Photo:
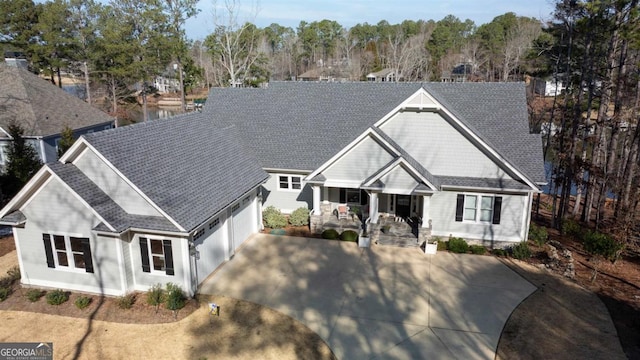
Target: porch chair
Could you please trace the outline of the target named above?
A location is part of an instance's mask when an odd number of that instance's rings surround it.
[[[337,211],[338,219],[348,219],[349,208],[347,204],[338,204],[337,209]]]

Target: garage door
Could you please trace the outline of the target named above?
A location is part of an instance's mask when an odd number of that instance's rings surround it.
[[[198,283],[202,282],[208,275],[224,262],[225,258],[225,232],[223,228],[224,220],[223,216],[213,220],[209,224],[205,225],[205,231],[203,236],[194,241],[195,247],[198,254],[196,258],[197,272]]]
[[[236,249],[254,232],[255,224],[255,212],[253,208],[253,197],[248,196],[238,203],[232,206],[232,218],[233,240],[234,248]]]

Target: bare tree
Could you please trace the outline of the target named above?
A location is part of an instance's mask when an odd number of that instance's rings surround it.
[[[502,73],[501,80],[504,82],[508,81],[509,76],[514,69],[520,64],[521,59],[530,48],[531,48],[533,40],[539,37],[542,32],[541,26],[539,22],[533,19],[521,17],[517,19],[516,25],[508,32],[503,51]]]

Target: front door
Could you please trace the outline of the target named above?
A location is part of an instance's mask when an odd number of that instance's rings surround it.
[[[411,209],[410,204],[411,206],[411,196],[407,195],[396,195],[396,216],[404,218],[408,218],[410,215]]]

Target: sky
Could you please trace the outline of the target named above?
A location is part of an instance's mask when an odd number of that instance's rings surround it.
[[[392,24],[396,24],[406,20],[439,20],[450,14],[462,20],[470,19],[479,25],[490,22],[493,18],[508,12],[513,12],[520,16],[533,17],[542,20],[549,20],[553,9],[554,0],[375,0],[259,0],[256,11],[256,0],[236,0],[239,22],[249,21],[262,28],[274,23],[293,28],[295,30],[302,20],[310,22],[326,19],[336,21],[344,27],[349,28],[359,23],[377,24],[380,20],[385,20]],[[201,11],[196,17],[188,20],[185,26],[188,38],[195,40],[203,39],[214,30],[214,0],[200,0],[198,6]],[[217,0],[217,14],[222,14],[223,6],[226,0]]]

